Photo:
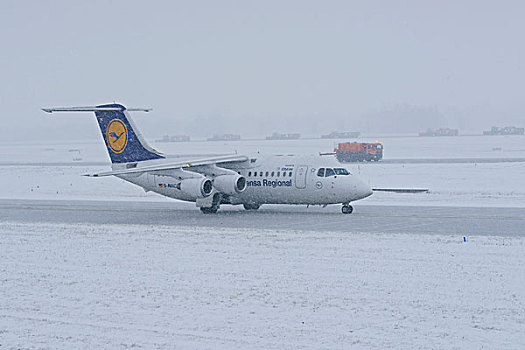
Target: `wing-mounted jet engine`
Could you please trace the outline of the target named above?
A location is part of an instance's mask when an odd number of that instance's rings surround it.
[[[233,174],[231,175],[221,175],[214,178],[213,183],[213,187],[218,191],[225,194],[231,195],[235,195],[244,192],[247,186],[245,177],[238,174]]]
[[[213,189],[213,184],[211,180],[207,178],[204,177],[200,178],[193,178],[182,180],[179,184],[180,190],[186,195],[193,198],[204,198],[208,196],[212,193]]]
[[[217,165],[206,165],[204,166],[199,166],[188,169],[193,172],[196,172],[205,176],[213,180],[213,186],[217,192],[233,196],[244,192],[247,186],[246,178],[243,176],[232,170],[216,166]]]

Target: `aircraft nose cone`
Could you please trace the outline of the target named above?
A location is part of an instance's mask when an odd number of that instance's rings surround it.
[[[359,195],[359,199],[362,199],[368,197],[373,194],[373,193],[372,189],[370,185],[364,182],[360,181],[360,182],[357,187],[358,195]]]

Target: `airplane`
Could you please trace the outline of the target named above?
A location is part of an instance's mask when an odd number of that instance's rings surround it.
[[[270,156],[225,155],[184,159],[170,158],[154,149],[147,143],[130,117],[129,112],[138,111],[147,112],[151,109],[127,108],[120,104],[114,103],[87,107],[74,107],[42,108],[46,113],[61,112],[94,112],[110,158],[112,167],[111,171],[89,174],[85,175],[93,177],[114,176],[141,187],[146,191],[152,191],[164,196],[184,201],[194,202],[204,214],[215,213],[222,204],[243,205],[246,210],[257,210],[262,204],[286,204],[319,205],[342,204],[341,212],[348,215],[354,211],[350,203],[370,196],[373,192],[370,186],[346,169],[333,157],[280,155]]]

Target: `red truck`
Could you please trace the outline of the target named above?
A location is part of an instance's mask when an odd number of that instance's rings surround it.
[[[345,143],[339,143],[337,148],[334,149],[337,159],[341,162],[373,161],[379,161],[383,156],[383,146],[380,142],[371,143],[367,143],[347,142]]]

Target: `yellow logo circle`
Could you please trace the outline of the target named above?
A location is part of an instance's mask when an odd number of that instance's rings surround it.
[[[110,149],[115,153],[119,153],[123,152],[126,147],[128,139],[128,133],[126,125],[119,119],[114,119],[109,122],[106,132],[106,137],[107,143]]]

